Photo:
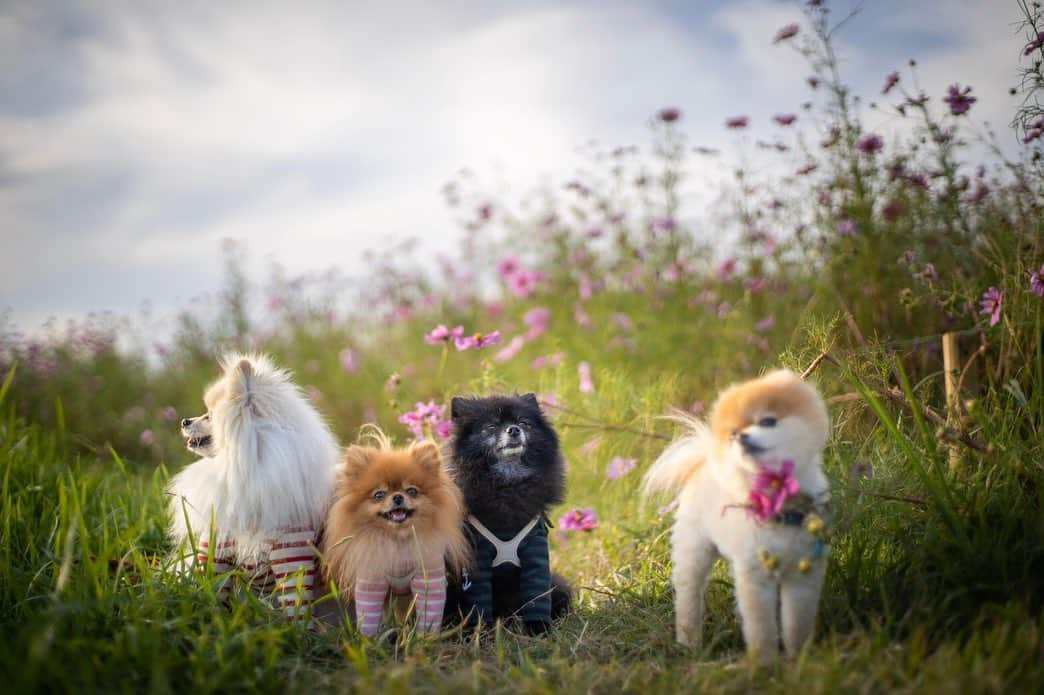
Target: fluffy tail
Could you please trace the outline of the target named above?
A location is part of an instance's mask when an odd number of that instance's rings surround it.
[[[711,433],[706,423],[688,414],[677,413],[667,417],[684,425],[688,432],[670,444],[647,471],[643,479],[642,492],[646,495],[662,492],[671,492],[682,488],[687,482],[704,464],[711,444]]]

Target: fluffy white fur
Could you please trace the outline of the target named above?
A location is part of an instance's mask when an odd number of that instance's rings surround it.
[[[206,397],[213,439],[212,456],[198,460],[181,470],[169,483],[171,524],[169,533],[180,552],[189,553],[189,534],[197,540],[209,538],[213,519],[217,541],[236,540],[238,562],[255,563],[264,559],[266,541],[280,527],[305,526],[319,530],[332,498],[340,452],[336,440],[317,411],[306,400],[287,372],[274,366],[265,355],[228,354],[220,361],[225,374],[207,390]]]
[[[714,562],[723,556],[730,564],[746,647],[766,661],[778,655],[781,618],[783,643],[788,654],[796,653],[812,634],[826,565],[827,551],[803,574],[798,564],[812,555],[816,540],[802,527],[757,522],[745,509],[758,468],[778,470],[783,460],[793,460],[800,490],[825,503],[828,484],[822,472],[822,452],[830,429],[824,402],[814,388],[789,371],[777,371],[755,380],[734,386],[722,393],[712,410],[709,424],[687,415],[676,416],[688,429],[687,434],[670,444],[644,477],[645,493],[680,490],[678,510],[672,538],[673,573],[676,607],[676,637],[680,643],[698,645],[703,623],[703,597]],[[779,569],[770,573],[762,563],[762,551],[779,558]],[[781,609],[777,617],[777,598]]]

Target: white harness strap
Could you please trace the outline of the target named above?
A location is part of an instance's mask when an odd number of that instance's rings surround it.
[[[474,516],[468,516],[468,522],[495,547],[496,554],[491,566],[495,567],[501,564],[508,563],[521,567],[521,562],[518,555],[518,549],[522,541],[540,520],[540,515],[538,514],[510,540],[504,541],[497,537],[489,530]]]

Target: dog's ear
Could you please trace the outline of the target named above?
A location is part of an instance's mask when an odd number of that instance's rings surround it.
[[[233,394],[244,394],[249,396],[251,389],[251,383],[255,374],[252,364],[246,359],[242,359],[232,368],[233,379],[231,380],[232,386],[231,390]]]
[[[455,421],[463,417],[465,417],[472,411],[473,399],[461,397],[455,397],[451,399],[451,420]]]
[[[344,454],[342,466],[342,470],[344,474],[351,478],[356,477],[370,465],[370,456],[373,451],[373,448],[356,445],[352,445],[347,448]]]
[[[416,462],[429,471],[437,471],[441,466],[441,452],[438,446],[434,441],[427,439],[415,442],[409,447],[409,452],[411,456]]]
[[[539,408],[539,402],[536,395],[531,392],[525,394],[521,396],[521,399],[529,405]]]

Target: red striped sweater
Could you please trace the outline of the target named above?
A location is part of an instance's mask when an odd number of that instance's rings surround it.
[[[208,540],[201,541],[198,546],[197,563],[201,571],[205,569],[208,560],[212,561],[214,574],[226,574],[236,570],[243,570],[250,578],[251,588],[255,593],[274,596],[279,608],[289,617],[307,614],[307,610],[314,598],[316,568],[315,529],[300,527],[279,528],[266,543],[267,557],[257,564],[241,563],[236,558],[236,544],[234,540],[224,541],[216,544],[212,554]],[[231,590],[231,582],[227,580],[221,585],[220,596],[226,599]]]

